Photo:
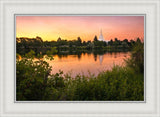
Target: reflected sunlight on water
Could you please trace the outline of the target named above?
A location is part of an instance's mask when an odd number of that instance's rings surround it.
[[[128,52],[114,52],[110,53],[106,53],[102,55],[94,54],[83,53],[79,55],[60,55],[62,56],[56,55],[54,56],[54,60],[52,61],[48,61],[51,66],[52,66],[52,70],[51,74],[54,74],[59,72],[59,70],[62,70],[64,74],[71,72],[72,77],[74,77],[78,74],[82,74],[86,76],[89,75],[89,72],[97,76],[99,72],[100,72],[104,71],[109,70],[115,65],[119,65],[123,66],[124,64],[124,59],[129,57],[130,55],[130,53]]]

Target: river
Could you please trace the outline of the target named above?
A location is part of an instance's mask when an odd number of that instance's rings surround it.
[[[124,60],[130,56],[130,52],[107,52],[103,54],[84,53],[82,53],[77,55],[71,54],[73,55],[54,55],[54,60],[50,61],[48,61],[51,66],[52,66],[52,70],[51,74],[54,74],[59,72],[59,70],[62,70],[64,74],[69,73],[70,73],[72,77],[74,77],[78,74],[84,75],[87,76],[90,74],[94,74],[96,77],[101,71],[111,70],[114,65],[121,65],[121,66],[125,65]]]

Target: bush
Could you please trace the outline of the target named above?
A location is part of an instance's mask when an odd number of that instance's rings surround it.
[[[100,73],[97,77],[89,77],[89,78],[82,76],[84,77],[81,77],[79,76],[74,79],[74,95],[73,100],[82,100],[89,101],[93,100],[104,101],[130,101],[132,100],[137,101],[145,99],[143,97],[143,75],[139,74],[135,75],[135,73],[132,69],[127,67],[122,67],[116,66],[114,67],[113,67],[112,71],[108,71]]]
[[[23,58],[22,61],[17,53],[16,68],[16,99],[19,101],[27,100],[28,101],[48,100],[56,101],[60,100],[71,101],[143,101],[144,99],[144,49],[143,44],[138,38],[131,54],[131,57],[126,60],[126,67],[118,66],[114,66],[111,71],[107,71],[100,73],[96,78],[93,74],[88,77],[82,75],[78,75],[74,78],[71,77],[71,75],[67,74],[64,75],[62,71],[53,75],[50,74],[51,68],[47,62],[39,59],[35,61],[31,58],[36,54],[31,50],[27,55],[26,53],[27,58]],[[52,51],[55,49],[54,47]],[[50,52],[47,53],[50,54]]]
[[[46,90],[45,90],[47,83],[49,73],[50,75],[51,68],[47,62],[41,60],[35,61],[34,61],[31,59],[24,58],[21,60],[17,60],[16,63],[16,84],[17,96],[17,100],[42,100],[43,98],[43,96]]]
[[[135,43],[131,52],[131,56],[127,61],[126,59],[127,66],[131,67],[132,68],[137,72],[144,73],[144,43],[141,42],[140,39],[137,39],[136,43]]]

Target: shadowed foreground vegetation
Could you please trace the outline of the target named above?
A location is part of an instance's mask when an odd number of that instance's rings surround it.
[[[112,70],[103,72],[96,76],[90,74],[90,76],[77,75],[74,79],[69,73],[64,75],[62,70],[52,76],[50,73],[52,69],[47,62],[40,59],[33,60],[34,51],[30,51],[29,53],[25,55],[26,57],[21,60],[17,59],[16,62],[16,100],[19,101],[76,101],[144,101],[144,50],[143,43],[139,40],[137,40],[132,50],[130,58],[126,60],[126,67],[118,66],[114,66]]]

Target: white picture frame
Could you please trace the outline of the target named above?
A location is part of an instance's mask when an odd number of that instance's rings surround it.
[[[40,116],[117,116],[128,116],[126,117],[135,116],[153,116],[157,117],[160,116],[160,77],[159,69],[160,65],[160,40],[159,42],[160,34],[160,1],[156,0],[152,1],[152,0],[113,0],[114,1],[106,0],[102,0],[98,1],[92,0],[70,0],[66,1],[62,0],[36,0],[38,1],[30,0],[17,0],[13,1],[9,0],[1,0],[0,3],[1,7],[0,18],[0,56],[0,61],[1,65],[0,70],[0,116],[5,117],[20,116],[18,117],[25,116],[29,117],[31,116],[35,117]],[[64,103],[52,103],[48,102],[44,103],[38,102],[32,102],[16,103],[14,99],[15,99],[15,86],[14,88],[15,80],[14,81],[15,73],[15,30],[14,15],[17,14],[79,14],[118,14],[138,14],[145,14],[146,18],[145,26],[146,30],[145,37],[145,67],[145,84],[145,102],[128,102],[126,103],[122,102],[92,103],[75,103],[71,102],[67,103],[63,102]]]

